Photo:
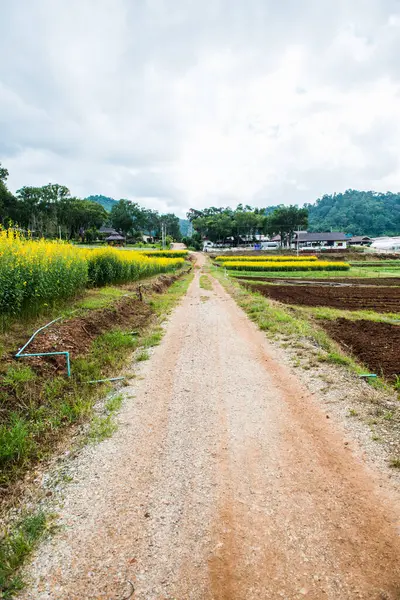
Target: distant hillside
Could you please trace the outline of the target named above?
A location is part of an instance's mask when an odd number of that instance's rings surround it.
[[[304,205],[309,211],[309,231],[341,231],[355,235],[368,235],[373,237],[385,235],[400,235],[400,194],[388,192],[384,194],[368,191],[348,190],[342,194],[325,195],[314,203]]]
[[[101,195],[91,195],[86,199],[96,202],[104,207],[104,208],[107,212],[111,212],[112,207],[118,202],[115,199]]]

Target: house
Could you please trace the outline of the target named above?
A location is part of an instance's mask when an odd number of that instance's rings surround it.
[[[367,236],[351,236],[353,237],[348,238],[348,244],[351,246],[368,246],[372,243],[373,239]]]
[[[118,232],[113,228],[102,226],[101,228],[100,226],[99,232],[100,234],[108,236],[116,234],[118,234]]]
[[[306,231],[296,231],[293,235],[291,247],[293,249],[315,249],[315,250],[322,249],[329,249],[334,248],[345,249],[347,246],[348,237],[344,233],[338,232],[324,232],[310,233]],[[281,244],[281,235],[276,235],[271,238],[270,242],[276,242]]]
[[[104,240],[110,245],[115,246],[120,246],[125,244],[125,237],[124,237],[116,232],[113,233]]]
[[[292,246],[293,248],[306,249],[339,249],[346,249],[348,238],[345,233],[339,232],[315,232],[311,233],[300,231],[294,234]]]

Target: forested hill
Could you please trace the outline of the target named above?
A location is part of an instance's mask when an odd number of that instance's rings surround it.
[[[368,191],[348,190],[342,194],[325,195],[314,203],[305,205],[309,212],[309,231],[341,231],[355,235],[379,236],[384,235],[400,235],[400,194],[388,192],[384,194]]]
[[[88,200],[96,202],[102,206],[107,212],[111,212],[112,208],[117,202],[115,199],[101,195],[92,195],[87,198],[87,200]]]

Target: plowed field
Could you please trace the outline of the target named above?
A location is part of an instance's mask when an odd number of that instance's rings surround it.
[[[263,295],[286,304],[313,306],[324,306],[349,310],[372,310],[382,313],[393,313],[400,312],[400,288],[394,287],[335,286],[311,285],[266,285],[242,281],[240,282],[247,288],[259,292]]]
[[[354,356],[368,367],[371,372],[379,375],[383,375],[388,379],[394,380],[396,375],[400,375],[400,326],[386,323],[380,323],[367,320],[349,320],[344,318],[340,318],[333,321],[324,321],[322,326],[326,329],[330,336],[343,346],[345,350],[350,351]]]
[[[245,277],[240,277],[237,279],[244,279],[252,281],[261,281],[279,284],[279,283],[315,285],[320,283],[328,286],[333,285],[350,285],[373,286],[400,286],[400,277],[386,277],[378,278],[360,277],[356,278],[344,277],[318,278],[307,279],[295,278],[286,279],[279,277],[247,276]]]

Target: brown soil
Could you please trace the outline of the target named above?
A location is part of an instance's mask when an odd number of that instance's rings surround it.
[[[400,326],[366,320],[358,320],[354,321],[344,318],[340,318],[333,321],[324,321],[323,326],[328,332],[331,337],[344,346],[346,350],[351,352],[357,359],[367,366],[371,373],[382,375],[388,379],[394,380],[396,375],[400,375]]]
[[[117,301],[110,307],[88,311],[85,315],[58,322],[39,334],[25,350],[29,353],[64,351],[69,351],[71,360],[85,354],[96,337],[108,331],[118,327],[123,328],[131,327],[132,329],[143,327],[149,320],[153,312],[150,306],[141,300],[146,295],[152,293],[161,293],[177,279],[180,275],[163,275],[152,282],[124,286],[127,291],[136,291],[137,294],[124,297]],[[52,356],[29,358],[29,363],[38,373],[60,372],[64,373],[66,369],[65,355]]]
[[[310,279],[292,278],[288,279],[257,276],[247,276],[245,277],[240,277],[234,278],[240,280],[262,281],[280,284],[290,284],[294,285],[303,284],[312,285],[316,284],[335,285],[343,284],[348,285],[373,286],[400,286],[400,277],[384,278],[343,278],[331,276],[333,278],[316,278]]]
[[[247,283],[242,281],[242,285],[265,296],[286,304],[312,306],[323,306],[347,310],[371,310],[382,313],[393,313],[400,312],[400,288],[390,287],[364,287],[360,286],[330,287],[319,285],[268,285]]]

